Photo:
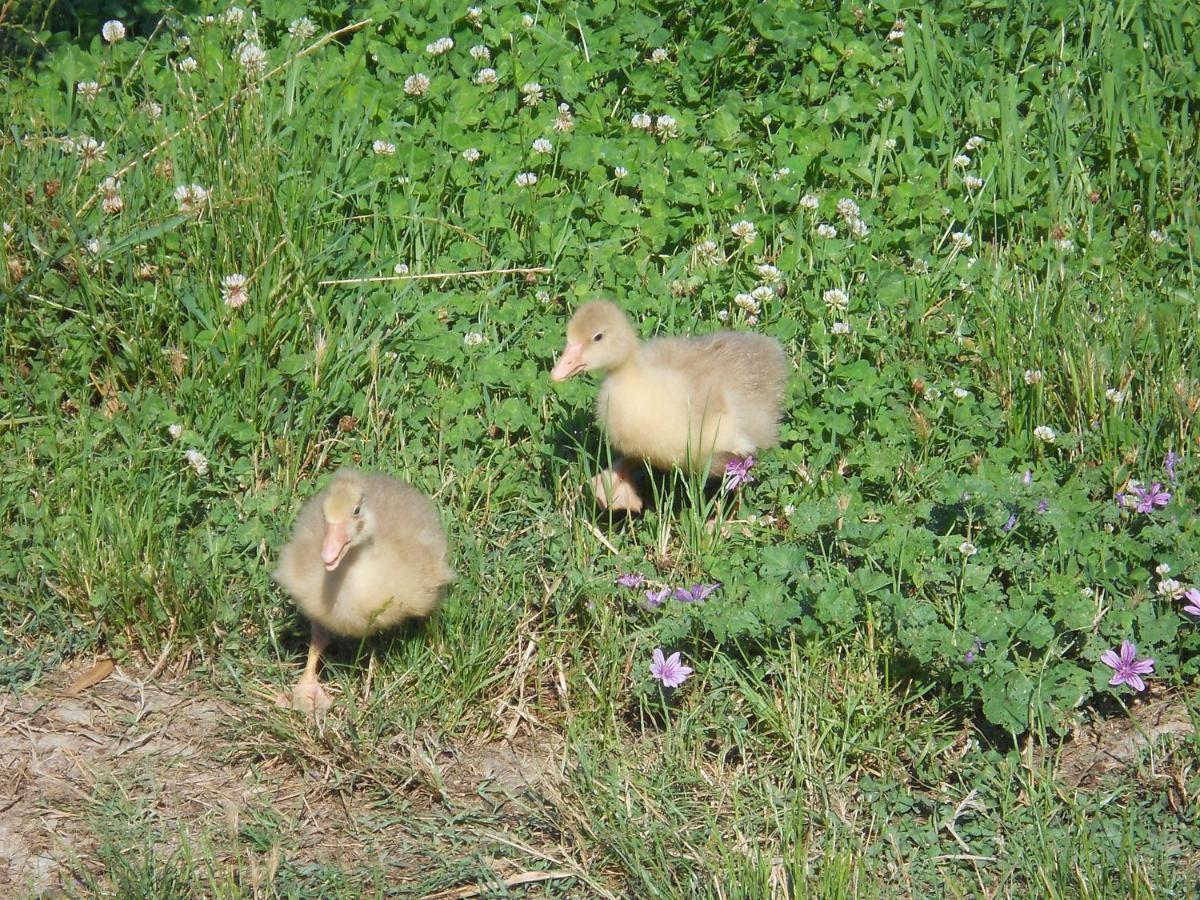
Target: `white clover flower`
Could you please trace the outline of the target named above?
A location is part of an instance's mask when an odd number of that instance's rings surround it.
[[[550,292],[542,290],[535,293],[535,299],[540,303],[544,305],[550,303],[552,298]]]
[[[760,277],[766,280],[774,281],[779,279],[781,273],[779,269],[773,265],[766,263],[761,263],[756,266],[756,270]]]
[[[974,555],[978,552],[978,548],[970,541],[964,541],[959,546],[959,552],[965,557],[970,557]]]
[[[719,265],[722,261],[719,245],[715,240],[707,239],[697,243],[693,249],[693,253],[694,257],[699,264],[712,266]]]
[[[866,238],[870,233],[869,228],[863,219],[856,217],[852,217],[848,222],[849,231],[853,237],[860,239]]]
[[[658,133],[663,136],[670,137],[677,134],[677,123],[675,117],[668,115],[663,115],[658,117],[655,127]]]
[[[138,107],[149,120],[156,121],[161,117],[163,110],[162,105],[152,100],[146,100]]]
[[[831,239],[837,236],[836,228],[832,225],[825,223],[820,223],[815,230],[817,235],[822,238]]]
[[[1185,587],[1178,580],[1170,578],[1162,578],[1156,588],[1156,592],[1159,597],[1170,598],[1177,598],[1183,595]]]
[[[196,449],[188,449],[185,454],[185,459],[198,476],[204,477],[209,472],[209,462],[205,455],[200,451]]]
[[[613,175],[615,179],[620,180],[628,176],[628,170],[623,166],[615,166],[613,170]]]
[[[884,143],[885,148],[890,151],[893,151],[897,148],[898,144],[897,140],[894,138],[887,138]]]
[[[843,290],[839,288],[834,288],[824,291],[823,296],[824,301],[831,309],[839,311],[844,311],[848,308],[849,302],[848,294]]]
[[[237,53],[237,57],[244,70],[251,75],[256,75],[261,73],[265,67],[266,59],[266,53],[261,47],[251,42],[243,43]]]
[[[1056,435],[1053,429],[1044,425],[1042,425],[1035,428],[1033,433],[1036,438],[1045,443],[1054,443],[1056,439]]]
[[[522,100],[523,104],[529,107],[534,107],[544,99],[544,90],[541,84],[537,82],[528,82],[521,86]]]
[[[1043,378],[1043,372],[1039,369],[1026,369],[1023,374],[1023,378],[1026,384],[1031,386],[1041,382]]]
[[[100,240],[96,238],[92,238],[85,241],[84,248],[89,255],[94,257],[99,256],[102,248]]]
[[[735,295],[734,300],[734,304],[746,312],[752,314],[756,314],[760,312],[761,306],[759,302],[750,294],[742,292]]]
[[[194,73],[198,67],[197,61],[193,57],[189,56],[181,60],[177,65],[179,71],[187,74]]]
[[[904,18],[899,18],[894,23],[887,37],[889,41],[897,42],[902,41],[905,34],[906,22]]]
[[[524,14],[522,17],[522,26],[526,29],[530,29],[534,27],[535,22],[534,17],[528,14]]]
[[[470,6],[466,12],[466,18],[473,24],[477,25],[481,22],[483,14],[482,9],[476,6]]]
[[[1155,573],[1161,577],[1168,575],[1171,571],[1171,566],[1166,563],[1161,563],[1156,566]]]
[[[775,294],[774,289],[768,285],[761,285],[751,290],[751,296],[756,300],[760,302],[765,302],[773,298]]]
[[[221,22],[226,25],[233,26],[239,26],[245,18],[245,10],[236,6],[231,6],[221,15]]]
[[[983,187],[984,183],[983,179],[977,176],[968,174],[964,176],[963,181],[964,187],[969,190],[977,190]]]
[[[844,321],[836,321],[832,323],[830,330],[833,335],[846,335],[850,334],[852,330],[850,324]]]
[[[811,193],[806,193],[799,199],[799,205],[804,208],[810,210],[814,210],[818,208],[819,204],[819,198],[815,195]]]
[[[566,103],[560,103],[557,114],[552,126],[556,132],[565,133],[570,131],[574,128],[575,123],[570,106]]]
[[[521,172],[516,175],[515,182],[518,187],[526,188],[536,185],[538,178],[536,174],[532,172]]]
[[[208,190],[198,184],[176,186],[174,193],[174,197],[178,204],[179,211],[185,213],[197,212],[202,209],[209,196]]]
[[[81,135],[74,144],[76,151],[83,163],[85,169],[104,158],[106,151],[106,143],[98,141],[87,135]]]
[[[100,85],[95,81],[77,82],[76,89],[76,94],[88,101],[95,101],[98,97],[100,90]]]
[[[110,214],[120,213],[124,207],[123,199],[119,195],[121,183],[118,179],[112,176],[108,176],[100,183],[99,190],[103,197],[101,205],[103,212]]]
[[[937,400],[941,397],[941,392],[938,388],[930,386],[925,389],[922,394],[923,399],[929,402],[933,402]]]
[[[747,220],[740,220],[731,224],[730,229],[733,234],[746,244],[754,242],[757,238],[757,233],[755,225],[751,222]]]
[[[482,155],[481,151],[477,148],[472,147],[465,149],[462,153],[463,159],[470,164],[473,164],[479,161]]]
[[[393,271],[396,276],[404,276],[409,274],[409,267],[406,263],[401,262],[394,264]]]
[[[970,235],[964,232],[955,232],[951,234],[951,241],[956,249],[962,250],[972,247],[973,241]]]
[[[12,224],[8,221],[4,221],[0,227],[4,235],[7,236],[12,234],[14,230]]]
[[[481,45],[475,45],[470,48],[469,53],[472,58],[477,61],[490,61],[491,57],[491,51],[487,46]]]
[[[717,319],[722,322],[727,322],[730,317],[730,312],[726,309],[722,309],[717,312]]]
[[[543,138],[534,139],[532,146],[532,150],[536,153],[541,154],[550,154],[553,150],[553,144],[547,139]]]
[[[222,278],[222,296],[226,305],[232,309],[238,309],[248,301],[247,278],[243,274],[235,273]]]
[[[172,440],[179,440],[183,433],[183,426],[179,423],[174,423],[168,426],[168,433]]]
[[[860,209],[856,202],[850,198],[842,198],[837,201],[836,205],[836,209],[838,213],[844,220],[849,221],[860,216]]]
[[[1151,229],[1148,233],[1148,238],[1152,243],[1161,245],[1166,242],[1167,236],[1164,231],[1157,229]]]
[[[965,154],[958,154],[952,160],[952,164],[957,167],[961,168],[965,168],[970,165],[971,161],[970,157]]]
[[[474,347],[479,346],[487,342],[487,337],[480,332],[468,332],[464,337],[464,345],[468,347]]]
[[[113,44],[125,38],[126,34],[126,29],[121,21],[113,19],[107,21],[102,25],[101,32],[102,37],[108,44]]]
[[[1056,249],[1061,253],[1068,254],[1074,251],[1075,247],[1074,241],[1071,238],[1059,238],[1055,243]]]
[[[795,514],[796,510],[796,505],[789,503],[783,507],[783,513],[785,517],[790,518]]]
[[[973,135],[965,142],[965,149],[968,151],[973,151],[985,144],[985,139],[978,135]]]
[[[407,77],[403,84],[404,90],[409,96],[418,97],[425,95],[430,88],[431,82],[429,77],[423,73],[417,73]]]
[[[302,16],[292,21],[288,27],[288,32],[291,37],[299,41],[304,41],[314,36],[317,30],[314,22],[306,16]]]
[[[668,52],[663,48],[659,47],[652,50],[649,58],[652,63],[657,64],[661,64],[667,61],[668,57]]]
[[[643,130],[650,130],[653,126],[653,122],[650,116],[645,113],[637,113],[632,116],[631,121],[631,125],[634,129]]]
[[[970,392],[962,387],[955,387],[952,391],[953,396],[957,399],[965,399],[970,396]]]
[[[1119,405],[1125,400],[1125,393],[1115,388],[1108,388],[1105,393],[1106,399],[1115,406]]]
[[[185,452],[185,458],[187,462],[199,476],[203,476],[207,474],[209,469],[209,463],[207,457],[200,451],[196,449],[190,449]]]
[[[894,98],[889,96],[878,101],[877,106],[878,111],[883,112],[889,112],[894,106]]]
[[[396,150],[396,144],[381,139],[373,140],[372,149],[375,155],[383,155],[390,156],[394,154]]]
[[[442,55],[450,51],[454,46],[454,42],[452,38],[448,37],[442,37],[425,46],[426,53],[432,56],[437,56]]]
[[[792,173],[789,167],[781,167],[772,172],[772,180],[777,181],[782,180]]]
[[[910,267],[910,271],[912,274],[921,275],[928,274],[930,267],[928,260],[921,258],[917,258],[912,260]]]
[[[475,85],[490,85],[498,83],[498,75],[494,68],[486,67],[477,72],[474,78]]]

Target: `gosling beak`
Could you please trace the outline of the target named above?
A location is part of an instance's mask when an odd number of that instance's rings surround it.
[[[581,342],[569,343],[551,371],[551,379],[557,382],[563,381],[584,370],[585,364],[582,358],[584,346]]]
[[[324,564],[327,571],[332,571],[337,568],[349,547],[350,538],[347,532],[345,523],[339,523],[327,522],[324,540],[321,553]]]

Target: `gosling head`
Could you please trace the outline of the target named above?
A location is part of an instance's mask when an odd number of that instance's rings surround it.
[[[358,473],[345,468],[334,475],[323,503],[325,531],[321,554],[326,571],[334,571],[350,549],[368,540],[374,531],[374,518],[364,496],[364,483]]]
[[[574,314],[567,327],[567,345],[550,374],[553,381],[563,381],[583,371],[610,371],[623,365],[637,350],[638,338],[624,313],[615,305],[606,301],[593,301],[582,306]]]

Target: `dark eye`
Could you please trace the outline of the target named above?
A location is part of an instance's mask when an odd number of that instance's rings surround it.
[[[353,513],[353,517],[359,517],[361,513],[361,503],[354,508]]]
[[[597,332],[593,338],[593,342],[600,342],[604,336],[604,332]]]

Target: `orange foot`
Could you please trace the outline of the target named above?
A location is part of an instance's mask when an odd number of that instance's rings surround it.
[[[604,508],[632,513],[641,513],[643,504],[632,483],[619,465],[616,469],[606,470],[593,478],[591,483],[597,502]]]
[[[291,708],[311,715],[315,713],[323,714],[329,710],[332,705],[332,700],[324,690],[316,677],[303,676],[294,687],[292,693],[282,692],[276,698],[276,705],[285,708]]]

